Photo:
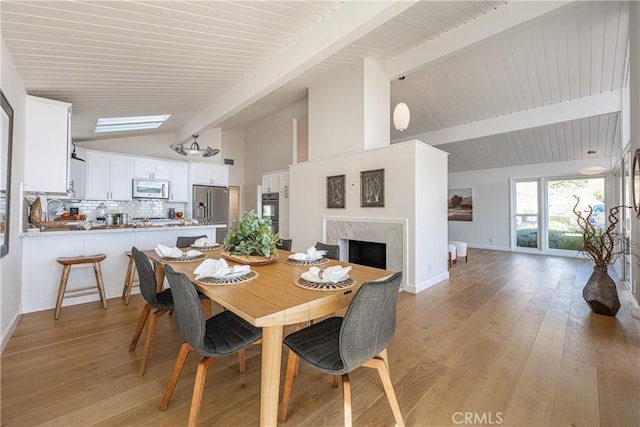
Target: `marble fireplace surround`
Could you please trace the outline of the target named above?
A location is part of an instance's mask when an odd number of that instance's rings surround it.
[[[348,261],[348,240],[356,240],[386,244],[386,258],[387,270],[394,271],[403,271],[403,287],[407,281],[408,267],[407,246],[408,218],[365,218],[343,217],[323,217],[323,234],[325,243],[339,245],[341,261]]]

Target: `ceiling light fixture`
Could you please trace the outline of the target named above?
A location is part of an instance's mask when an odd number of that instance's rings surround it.
[[[198,134],[193,134],[192,136],[194,139],[190,146],[187,148],[185,148],[184,143],[175,145],[171,144],[169,147],[175,152],[179,154],[184,156],[191,155],[200,155],[203,157],[211,157],[219,153],[221,151],[218,149],[213,149],[209,146],[205,149],[201,149],[197,142]]]
[[[586,175],[595,175],[600,174],[606,171],[607,170],[606,168],[601,166],[594,165],[592,166],[587,166],[582,168],[577,171],[581,174]],[[590,156],[588,157],[591,158],[591,155],[595,154],[597,152],[594,150],[588,149],[590,150],[586,153]]]
[[[407,129],[410,119],[410,112],[408,107],[406,103],[400,101],[395,107],[393,114],[393,122],[395,127],[399,132],[403,132]],[[398,79],[400,80],[404,80],[406,76],[403,76]]]

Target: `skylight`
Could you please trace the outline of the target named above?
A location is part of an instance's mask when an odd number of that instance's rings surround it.
[[[153,116],[139,116],[123,117],[99,118],[96,125],[95,132],[110,132],[136,130],[151,129],[157,128],[165,122],[171,115],[155,115]]]

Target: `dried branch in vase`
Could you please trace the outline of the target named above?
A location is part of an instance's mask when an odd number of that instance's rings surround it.
[[[576,217],[578,227],[582,233],[583,237],[583,251],[594,263],[596,267],[605,268],[615,261],[616,257],[624,253],[624,245],[620,244],[622,238],[616,230],[616,227],[619,221],[618,214],[621,208],[629,208],[626,206],[616,206],[609,209],[608,224],[606,228],[597,227],[591,220],[593,213],[593,207],[589,205],[586,216],[577,208],[580,202],[580,198],[574,195],[576,202],[573,208],[573,212]]]

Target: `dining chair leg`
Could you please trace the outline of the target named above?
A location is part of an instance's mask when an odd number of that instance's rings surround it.
[[[206,374],[209,367],[216,360],[211,357],[204,357],[199,363],[197,369],[194,387],[190,412],[188,426],[191,427],[196,427],[200,409],[202,397],[206,380]]]
[[[140,337],[145,324],[150,314],[151,306],[147,303],[143,308],[137,323],[135,331],[129,349],[130,353],[134,351],[137,345],[139,338]]]
[[[238,351],[238,352],[239,373],[244,374],[246,371],[246,362],[245,349],[243,348],[239,350]]]
[[[291,350],[289,350],[288,355],[287,367],[281,402],[279,409],[279,422],[285,422],[287,418],[288,414],[288,407],[292,389],[292,385],[295,375],[295,369],[298,364],[298,358],[295,353]]]
[[[297,358],[295,363],[296,363],[294,367],[294,377],[298,377],[299,373],[299,364]],[[297,323],[294,328],[294,332],[298,331],[302,329],[302,325],[301,323]],[[312,320],[311,319],[310,324],[312,324]]]
[[[388,357],[387,349],[386,348],[380,352],[377,356],[381,358],[385,363],[386,368],[389,373],[390,373]]]
[[[352,427],[351,401],[351,391],[349,378],[348,374],[342,374],[343,396],[343,401],[344,423],[344,427]]]
[[[399,406],[393,387],[387,366],[384,359],[377,356],[372,359],[364,363],[363,366],[369,367],[377,369],[385,391],[388,400],[398,427],[404,427],[404,424]]]
[[[202,299],[201,302],[203,308],[205,319],[211,318],[212,314],[212,310],[211,299],[207,298],[206,299]]]
[[[170,377],[169,381],[159,408],[162,412],[166,410],[171,399],[176,386],[179,379],[183,370],[185,363],[189,354],[193,349],[191,345],[187,343],[183,343],[181,347],[175,363],[173,371]]]
[[[154,336],[157,323],[158,319],[169,310],[163,309],[158,309],[152,313],[151,313],[147,327],[147,332],[139,369],[138,374],[139,377],[143,376],[145,372],[147,359],[150,352],[151,344]]]
[[[339,375],[333,375],[332,378],[332,388],[338,388],[341,376]]]

